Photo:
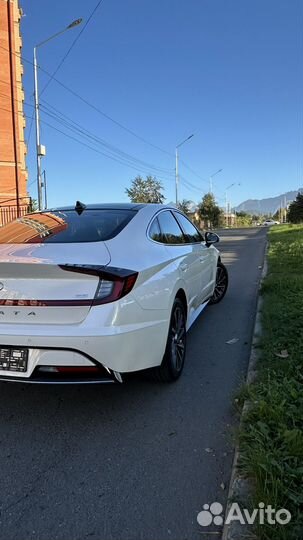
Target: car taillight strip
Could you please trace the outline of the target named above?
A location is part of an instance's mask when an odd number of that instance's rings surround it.
[[[93,299],[81,299],[59,300],[35,300],[29,299],[31,300],[18,299],[20,300],[12,299],[0,299],[0,306],[13,307],[41,307],[73,306],[89,306],[93,304]]]
[[[128,269],[109,266],[93,265],[67,264],[59,265],[62,270],[96,276],[101,279],[110,280],[124,279],[130,276],[137,275],[137,273],[132,270]]]

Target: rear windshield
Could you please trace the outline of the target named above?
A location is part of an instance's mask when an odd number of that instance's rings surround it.
[[[0,228],[0,244],[47,243],[65,243],[92,242],[109,240],[119,234],[134,216],[137,211],[126,209],[104,209],[90,210],[86,209],[80,215],[74,210],[45,212],[29,214],[14,221]]]

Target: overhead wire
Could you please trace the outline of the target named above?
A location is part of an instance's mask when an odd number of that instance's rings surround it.
[[[61,123],[69,129],[81,134],[81,136],[85,137],[92,140],[92,141],[105,147],[109,151],[115,153],[120,157],[131,161],[148,168],[149,169],[162,174],[166,174],[173,175],[173,170],[159,167],[144,161],[128,153],[123,151],[117,147],[109,143],[88,130],[68,116],[49,104],[45,105],[44,103],[48,103],[43,100],[41,108],[41,112],[50,116],[54,118],[57,122]]]
[[[204,178],[203,178],[193,169],[186,163],[185,164],[184,160],[180,159],[180,162],[193,174],[199,179],[204,182],[208,183],[208,180]]]
[[[86,147],[103,156],[113,160],[114,161],[130,168],[138,172],[140,171],[140,170],[144,172],[144,174],[148,173],[150,171],[147,169],[143,170],[143,167],[138,167],[129,163],[127,163],[116,157],[114,157],[101,151],[86,143],[69,134],[50,124],[44,120],[43,123],[52,129],[79,143]],[[159,179],[166,179],[170,180],[172,179],[162,176],[163,177],[159,176],[158,175]]]
[[[78,130],[78,134],[81,133],[84,137],[92,139],[96,143],[107,146],[108,150],[120,153],[119,158],[106,154],[67,134],[44,121],[45,124],[77,142],[107,157],[127,166],[137,169],[134,165],[130,165],[130,162],[121,161],[121,159],[128,160],[135,160],[140,163],[141,161],[141,166],[146,166],[147,164],[136,158],[107,143],[103,140],[99,138],[65,115],[57,110],[57,114],[47,109],[47,105],[43,105],[44,113],[50,116],[52,115],[55,121],[60,122],[66,127],[71,130]],[[39,65],[38,68],[45,74],[50,77],[50,81],[54,80],[57,84],[76,97],[88,106],[113,123],[139,140],[152,147],[172,157],[171,153],[145,139],[97,107],[65,84],[58,80],[55,76],[56,73],[61,66],[63,61],[54,74],[51,74]],[[183,182],[188,189],[193,189],[201,193],[201,189],[190,182],[184,176],[182,178]],[[180,160],[188,170],[202,181],[207,183],[207,180],[203,178],[182,160]],[[172,174],[171,171],[152,166],[153,169],[166,174]],[[32,65],[34,63],[17,53],[13,53],[24,61]],[[73,45],[79,37],[78,35],[67,54],[69,53]],[[72,122],[73,125],[68,125],[65,121]],[[101,2],[98,2],[95,11]],[[0,45],[2,49],[7,49]],[[47,88],[45,86],[43,91]],[[67,56],[62,60],[64,61]]]
[[[139,140],[163,153],[172,157],[173,154],[153,143],[152,143],[132,130],[103,111],[98,107],[92,103],[90,103],[87,99],[83,97],[78,93],[60,81],[55,77],[51,78],[60,86],[91,108],[97,112],[102,116],[133,136]],[[17,53],[12,53],[21,58],[23,61],[33,65],[33,62],[25,58],[21,55]],[[38,68],[49,77],[53,77],[50,73],[39,65],[38,64]],[[1,45],[0,44],[0,48],[8,51],[9,50]]]
[[[104,153],[104,155],[111,158],[116,157],[112,154],[117,154],[117,156],[128,164],[136,165],[145,168],[145,173],[153,171],[158,174],[173,175],[173,169],[161,168],[137,158],[113,145],[112,145],[86,129],[80,124],[72,119],[55,107],[43,99],[40,107],[40,111],[51,117],[57,122],[61,123],[68,129],[76,133],[82,137],[88,138],[97,144],[104,146],[111,154],[109,155]],[[15,100],[17,102],[33,108],[35,106],[23,100]],[[30,129],[31,131],[33,115],[30,119],[31,124]],[[7,97],[7,95],[0,92],[0,95]]]
[[[138,167],[129,163],[127,163],[116,157],[114,157],[99,150],[71,135],[50,124],[44,120],[41,120],[41,122],[57,132],[58,132],[70,139],[71,139],[85,147],[86,147],[99,154],[103,156],[113,160],[138,172],[142,172],[145,174],[149,172],[149,170],[143,170],[143,167]],[[171,178],[168,178],[162,175],[161,177],[159,176],[157,177],[161,180],[171,180]],[[17,114],[30,118],[30,117],[19,111]],[[4,110],[8,112],[12,112],[7,109],[0,107],[0,110]]]
[[[62,58],[57,67],[52,74],[50,78],[42,89],[39,95],[42,96],[42,95],[50,84],[61,67],[71,52],[76,43],[79,39],[83,33],[96,12],[103,1],[104,0],[99,0],[97,3],[81,29],[73,41],[71,45],[67,51]]]
[[[190,190],[194,190],[200,193],[201,195],[203,192],[203,190],[197,186],[196,186],[186,179],[183,175],[179,175],[179,177],[181,181],[182,184]]]
[[[32,128],[34,116],[34,106],[31,104],[23,100],[19,100],[15,99],[13,100],[15,101],[22,104],[23,105],[29,106],[33,108],[33,111],[30,120],[30,124],[28,132],[26,141],[25,142],[27,147],[29,147],[31,132],[32,132]],[[10,83],[2,79],[0,79],[0,83],[4,83],[10,85],[11,87]],[[9,98],[10,96],[6,94],[4,94],[0,92],[1,95]],[[23,87],[21,83],[17,83],[18,85],[21,84],[21,89],[23,92]],[[19,88],[15,85],[12,86],[14,86],[17,88]],[[32,94],[31,97],[32,99]]]

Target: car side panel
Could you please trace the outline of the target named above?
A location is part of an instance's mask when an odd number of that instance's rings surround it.
[[[183,281],[188,304],[188,308],[189,310],[197,308],[200,302],[201,286],[201,272],[200,249],[200,244],[182,244],[180,245],[165,245],[167,253],[169,259],[171,259],[176,269],[174,280],[175,284],[179,280]]]
[[[217,264],[218,260],[219,254],[218,250],[213,246],[207,247],[204,245],[202,245],[202,252],[201,256],[202,268],[202,283],[201,292],[202,294],[201,299],[201,303],[208,299],[212,296],[214,289],[215,285]]]

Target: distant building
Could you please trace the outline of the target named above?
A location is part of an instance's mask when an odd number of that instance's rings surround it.
[[[20,32],[20,21],[22,13],[17,0],[0,0],[0,225],[13,218],[25,214],[29,201],[27,190],[27,172],[25,160],[26,152],[26,146],[24,138],[25,119],[23,109],[24,92],[22,85],[23,66],[20,58],[22,43]]]
[[[224,212],[224,225],[227,227],[233,227],[235,226],[237,221],[237,215],[231,212]]]

